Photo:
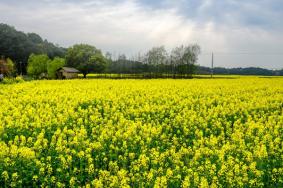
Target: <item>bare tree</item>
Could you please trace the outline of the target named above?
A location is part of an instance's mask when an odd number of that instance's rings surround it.
[[[198,45],[194,44],[195,45],[190,45],[184,46],[182,45],[173,49],[171,53],[171,60],[174,62],[172,62],[175,68],[174,74],[177,73],[181,75],[181,76],[185,75],[187,77],[191,77],[195,70],[195,65],[198,59],[198,55],[200,54],[200,48]]]
[[[165,64],[167,57],[167,52],[164,46],[159,46],[161,47],[154,47],[150,50],[148,51],[146,55],[146,59],[149,65],[151,74],[153,72],[154,72],[156,77],[160,72],[160,67]]]

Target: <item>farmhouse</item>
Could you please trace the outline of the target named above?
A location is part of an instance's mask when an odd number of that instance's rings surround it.
[[[56,75],[58,79],[67,79],[78,78],[78,74],[80,71],[74,68],[68,67],[61,67],[63,68],[59,68],[56,72]]]

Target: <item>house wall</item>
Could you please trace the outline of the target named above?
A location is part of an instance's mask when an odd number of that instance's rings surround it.
[[[64,75],[66,79],[77,78],[78,78],[78,73],[71,73],[63,72],[63,77]]]

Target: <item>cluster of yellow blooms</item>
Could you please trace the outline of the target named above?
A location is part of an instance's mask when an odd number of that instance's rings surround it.
[[[0,85],[0,185],[11,187],[133,187],[283,187],[283,78],[256,78],[252,77],[236,79],[186,80],[77,80],[51,81],[34,81],[10,85]]]

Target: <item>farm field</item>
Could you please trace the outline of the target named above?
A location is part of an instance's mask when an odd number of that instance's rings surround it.
[[[150,74],[144,74],[146,75],[140,74],[108,74],[110,73],[102,74],[96,74],[90,73],[92,74],[87,74],[86,78],[89,79],[99,78],[112,79],[148,79],[150,78]],[[220,75],[214,74],[213,77],[213,79],[234,79],[253,78],[281,78],[282,80],[282,76],[270,76],[250,75],[223,75],[225,74]],[[197,74],[191,76],[194,78],[201,79],[211,79],[211,75]],[[157,78],[163,78],[172,79],[173,75],[171,74],[161,74],[157,75]],[[177,74],[175,75],[177,79],[188,79],[188,75],[183,75]],[[83,75],[79,73],[78,78],[83,78]],[[153,79],[155,75],[152,75]]]
[[[162,78],[168,78],[170,79],[174,77],[174,75],[172,74],[160,74],[156,75],[154,74],[150,75],[149,73],[143,74],[108,74],[110,73],[102,74],[96,74],[90,73],[92,74],[87,74],[86,78],[91,79],[96,78],[100,78],[123,79],[147,79],[156,77],[161,79]],[[249,77],[249,76],[233,75],[213,75],[213,78],[236,78],[242,78]],[[211,78],[211,75],[202,75],[196,74],[198,75],[192,75],[193,78]],[[187,75],[185,75],[175,74],[175,77],[180,79],[185,78],[191,78]],[[83,74],[79,74],[78,77],[79,78],[83,78]],[[256,76],[250,76],[251,77],[258,77]],[[267,77],[271,77],[271,76],[267,76]],[[272,76],[272,77],[276,77],[274,76]]]
[[[33,81],[8,85],[0,85],[0,185],[5,187],[76,187],[80,186],[89,187],[283,187],[283,78],[272,78],[241,77],[237,79],[203,79],[181,80],[164,79],[148,80],[91,80]]]

